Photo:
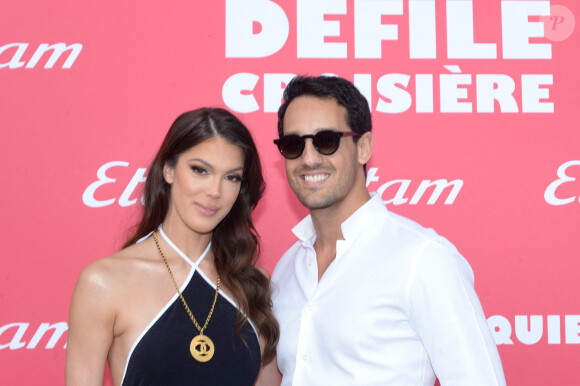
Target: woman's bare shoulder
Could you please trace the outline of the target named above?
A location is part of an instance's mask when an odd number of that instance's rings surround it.
[[[122,287],[126,286],[128,280],[140,276],[140,272],[145,271],[155,256],[152,256],[151,247],[147,248],[147,242],[133,245],[123,249],[111,255],[96,260],[88,264],[81,272],[77,282],[77,286],[84,286],[90,288],[91,290],[105,293],[111,291],[119,291]]]
[[[88,384],[87,380],[95,380],[101,384],[105,362],[115,341],[132,325],[120,316],[127,315],[127,305],[136,298],[130,291],[144,274],[143,266],[147,265],[147,248],[139,245],[126,248],[109,256],[101,258],[90,263],[80,272],[70,304],[68,341],[67,346],[67,379],[69,384]]]

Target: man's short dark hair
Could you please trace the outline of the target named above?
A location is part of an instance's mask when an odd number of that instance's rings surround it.
[[[367,100],[351,82],[343,78],[332,76],[318,76],[314,77],[306,76],[297,76],[290,81],[285,89],[283,94],[284,102],[280,107],[278,111],[278,133],[281,138],[283,134],[283,121],[288,105],[296,98],[302,96],[307,96],[325,99],[333,99],[341,106],[345,107],[347,111],[346,121],[352,131],[362,134],[372,130],[371,114]]]

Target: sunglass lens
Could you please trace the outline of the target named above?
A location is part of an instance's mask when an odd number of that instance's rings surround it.
[[[304,139],[296,135],[289,135],[281,138],[279,143],[281,152],[286,158],[293,159],[299,157],[302,152],[303,145],[304,143]]]
[[[330,155],[334,153],[338,149],[340,138],[335,132],[329,131],[321,131],[314,136],[314,143],[319,152],[324,155]]]

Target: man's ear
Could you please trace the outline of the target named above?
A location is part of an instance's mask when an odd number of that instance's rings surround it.
[[[372,132],[366,132],[360,136],[357,142],[358,156],[358,162],[362,165],[367,164],[370,159],[373,150],[374,138]]]
[[[174,171],[175,171],[174,167],[169,166],[166,162],[163,168],[163,176],[165,180],[168,184],[172,184],[173,183],[174,175]]]

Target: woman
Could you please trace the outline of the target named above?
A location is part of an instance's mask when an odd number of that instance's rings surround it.
[[[257,150],[249,132],[239,120],[226,110],[204,108],[182,114],[172,125],[150,167],[145,187],[145,204],[143,216],[136,232],[119,252],[89,264],[80,275],[71,301],[66,364],[66,382],[70,385],[102,385],[107,360],[114,385],[152,384],[177,385],[278,384],[280,380],[274,357],[278,334],[278,326],[271,311],[268,274],[256,268],[258,242],[251,215],[262,194],[264,184]]]

